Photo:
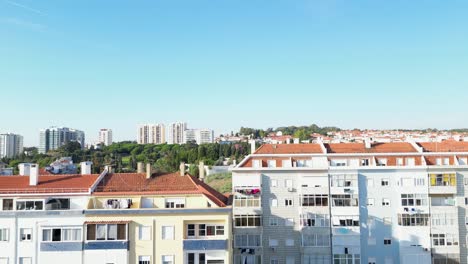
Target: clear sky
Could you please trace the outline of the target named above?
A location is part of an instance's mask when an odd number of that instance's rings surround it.
[[[90,141],[96,139],[99,128],[113,128],[115,140],[136,139],[136,128],[139,123],[186,121],[191,128],[214,128],[216,134],[238,130],[240,126],[263,128],[285,125],[332,125],[344,128],[443,128],[468,127],[468,1],[348,0],[145,0],[118,1],[110,0],[51,1],[41,0],[0,0],[0,96],[1,102],[0,131],[23,134],[26,146],[38,144],[38,129],[55,125],[83,129]]]

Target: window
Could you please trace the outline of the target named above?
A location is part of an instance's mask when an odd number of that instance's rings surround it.
[[[43,201],[18,201],[17,200],[16,205],[17,210],[43,210]]]
[[[449,165],[449,158],[443,158],[443,165]]]
[[[427,198],[425,194],[401,194],[401,205],[403,206],[407,206],[411,207],[416,206],[426,206],[427,204]]]
[[[385,239],[384,240],[384,245],[391,245],[391,239],[387,238]]]
[[[21,228],[20,231],[20,241],[31,241],[32,239],[32,229],[30,228]]]
[[[273,168],[276,167],[276,160],[267,160],[267,165],[269,168]]]
[[[301,226],[314,227],[329,227],[329,216],[325,214],[324,214],[304,213],[306,214],[301,214]]]
[[[286,239],[285,244],[287,246],[294,246],[294,240],[292,239]]]
[[[174,256],[172,255],[162,255],[162,264],[174,264]]]
[[[70,199],[66,198],[51,198],[53,199],[49,199],[46,204],[46,210],[69,210],[70,208]]]
[[[425,179],[423,178],[416,178],[415,181],[415,186],[425,186]]]
[[[209,236],[224,235],[224,226],[222,225],[215,225],[199,224],[198,227],[198,232],[200,237]]]
[[[293,256],[287,256],[286,259],[286,264],[294,264],[295,262],[295,257]]]
[[[340,195],[336,194],[338,195],[332,195],[332,205],[335,207],[343,207],[358,206],[358,196],[356,195],[346,194]]]
[[[457,214],[453,213],[432,213],[431,216],[431,222],[433,226],[451,226],[456,225],[456,220],[458,216]]]
[[[66,241],[64,242],[73,241],[81,241],[81,235],[82,231],[81,228],[44,228],[42,231],[42,241],[45,242],[55,242]]]
[[[279,222],[277,217],[273,216],[272,215],[269,219],[269,225],[272,226],[278,226],[278,222]]]
[[[262,256],[260,255],[243,255],[238,254],[234,255],[234,264],[261,264],[262,262]]]
[[[305,194],[301,196],[301,202],[302,206],[328,206],[328,195],[326,194]]]
[[[19,260],[19,264],[32,264],[32,258],[28,257],[20,257]]]
[[[389,180],[387,179],[381,179],[381,186],[389,186]]]
[[[456,175],[453,173],[448,173],[446,174],[430,174],[430,182],[431,186],[456,186]]]
[[[405,226],[428,226],[429,218],[429,214],[398,214],[398,225]]]
[[[260,194],[260,190],[259,188],[245,187],[240,187],[233,190],[235,191],[234,198],[234,206],[237,207],[259,207],[261,206],[260,199],[261,195]]]
[[[286,198],[285,201],[285,206],[288,207],[293,206],[293,200],[288,198]]]
[[[255,235],[246,234],[242,235],[235,235],[234,239],[234,243],[236,247],[244,248],[247,247],[259,247],[261,246],[261,242],[260,235]]]
[[[285,221],[285,226],[294,226],[294,219],[292,218],[286,218]]]
[[[165,240],[174,240],[174,226],[162,226],[162,239]]]
[[[237,227],[247,227],[258,226],[262,226],[261,215],[234,215],[234,225]]]
[[[333,226],[351,227],[354,226],[359,226],[359,216],[335,216],[332,218]]]
[[[396,165],[399,166],[403,166],[403,158],[396,158]]]
[[[290,179],[286,179],[285,182],[285,187],[290,188],[294,187],[293,186],[293,181]]]
[[[87,224],[86,232],[87,236],[86,235],[87,240],[92,240],[90,241],[99,240],[127,240],[127,224]]]
[[[331,175],[331,186],[334,187],[353,187],[357,186],[357,175],[353,174],[344,174],[340,175]]]
[[[361,159],[361,166],[369,166],[370,163],[368,158],[364,159]]]
[[[254,160],[252,161],[253,167],[254,168],[258,168],[262,167],[262,161],[260,160]]]
[[[458,240],[458,235],[452,234],[431,234],[432,240],[434,246],[457,246],[459,245]]]
[[[406,162],[407,166],[415,166],[415,158],[406,158]]]
[[[10,260],[6,257],[0,257],[0,264],[8,264],[8,260]]]
[[[367,206],[374,206],[374,199],[372,198],[368,198],[367,201]]]
[[[386,198],[383,198],[382,201],[382,206],[390,206],[390,199]]]
[[[270,264],[279,264],[279,261],[277,257],[271,257],[270,262]]]
[[[140,225],[138,228],[139,240],[151,240],[151,226],[144,226]]]
[[[185,206],[185,199],[183,198],[167,198],[165,202],[165,208],[184,208]]]
[[[377,159],[377,166],[386,166],[387,164],[387,159],[385,158],[379,158],[381,159]]]
[[[334,254],[333,257],[333,263],[340,264],[359,264],[360,262],[360,254]],[[354,258],[354,263],[353,261]]]
[[[151,264],[150,256],[139,256],[138,259],[139,263],[138,261],[138,264]]]
[[[278,206],[278,202],[277,199],[272,198],[271,201],[271,207],[277,207]]]
[[[9,229],[5,228],[1,228],[0,231],[0,242],[9,241]]]
[[[432,234],[431,237],[432,235],[433,245],[436,246],[445,246],[445,234]]]
[[[376,264],[376,258],[372,257],[369,257],[368,260],[368,264]]]
[[[13,199],[3,199],[3,201],[2,210],[6,211],[9,210],[13,210]]]
[[[271,182],[270,186],[273,187],[277,187],[278,185],[278,181],[276,179],[272,179],[270,180]]]
[[[302,245],[305,247],[328,247],[330,244],[330,235],[326,234],[303,234],[302,237]]]
[[[276,247],[280,244],[279,243],[277,239],[274,239],[270,238],[269,241],[269,246],[272,247]]]

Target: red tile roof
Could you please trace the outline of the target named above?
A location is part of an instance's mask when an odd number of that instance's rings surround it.
[[[425,152],[468,152],[468,142],[463,141],[459,141],[447,140],[448,141],[436,142],[424,142],[416,143],[420,146],[423,147]]]
[[[254,154],[290,154],[319,153],[323,153],[323,152],[319,144],[264,144],[257,149]]]
[[[328,153],[416,153],[417,151],[410,143],[402,142],[395,142],[391,143],[372,143],[370,148],[366,148],[364,143],[335,143],[325,144]]]
[[[0,194],[12,194],[45,193],[84,193],[88,192],[90,187],[95,183],[99,176],[98,174],[86,175],[75,174],[71,175],[40,175],[38,179],[38,184],[35,186],[29,186],[29,176],[20,176],[16,175],[12,176],[0,176]]]
[[[226,197],[198,179],[188,174],[182,176],[178,173],[174,173],[161,175],[153,175],[150,179],[146,179],[146,173],[117,173],[106,175],[96,188],[95,195],[124,194],[191,194],[203,194],[219,206],[226,207]]]

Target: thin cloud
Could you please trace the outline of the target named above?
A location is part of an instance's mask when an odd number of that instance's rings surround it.
[[[3,2],[4,2],[11,5],[22,8],[23,9],[27,10],[31,12],[45,16],[47,15],[47,14],[37,9],[32,8],[23,4],[20,4],[20,3],[8,0],[3,0]]]
[[[2,18],[4,19],[0,19],[0,22],[25,28],[35,31],[40,32],[45,32],[47,28],[46,26],[42,24],[36,23],[31,22],[16,18]]]

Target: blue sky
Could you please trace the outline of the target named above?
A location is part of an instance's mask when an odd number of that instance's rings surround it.
[[[89,140],[97,139],[98,128],[113,128],[116,140],[135,139],[137,123],[187,121],[190,127],[206,127],[215,129],[216,134],[237,130],[241,126],[264,128],[285,125],[301,125],[315,123],[322,126],[333,125],[345,128],[443,128],[468,127],[467,103],[468,91],[468,1],[344,0],[223,0],[69,1],[0,0],[0,85],[2,108],[0,131],[24,134],[26,145],[38,144],[38,129],[54,125],[84,129]]]

